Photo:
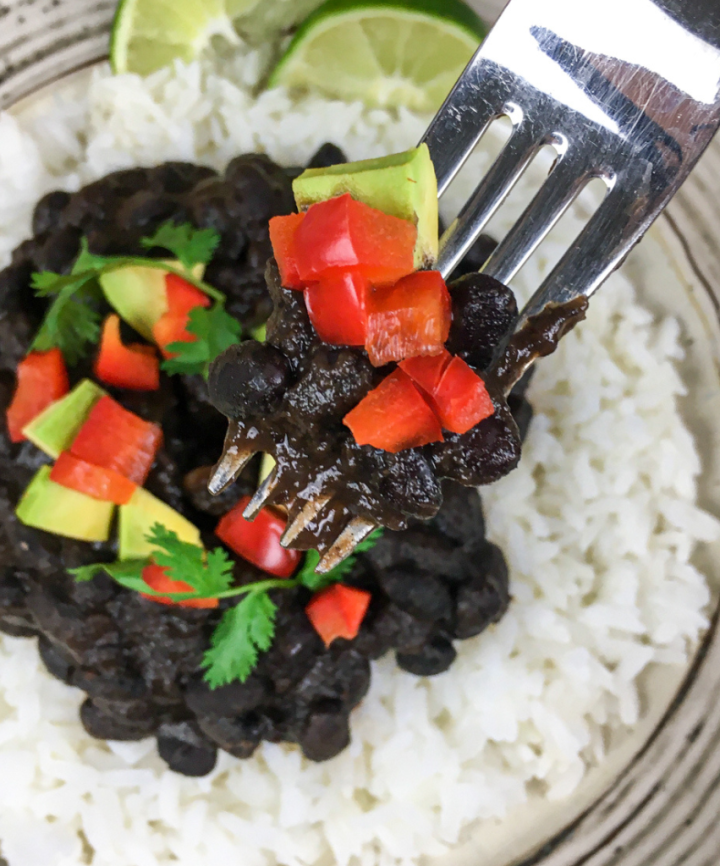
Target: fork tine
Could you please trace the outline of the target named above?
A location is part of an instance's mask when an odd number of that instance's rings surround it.
[[[243,513],[243,517],[250,521],[254,520],[267,503],[277,487],[279,482],[278,470],[276,466],[273,470],[262,483],[253,496],[245,509]]]
[[[235,480],[255,454],[257,449],[247,447],[247,441],[241,434],[239,425],[237,421],[229,420],[222,456],[214,468],[208,486],[209,492],[213,495],[217,495]]]
[[[542,134],[528,121],[517,126],[504,148],[454,222],[448,229],[441,240],[440,253],[435,267],[446,277],[463,257],[544,143]]]
[[[218,495],[234,481],[257,452],[253,449],[239,449],[226,451],[215,466],[208,485],[209,492],[213,495]]]
[[[366,518],[356,517],[351,520],[337,537],[331,546],[325,553],[316,568],[317,574],[326,574],[352,554],[356,546],[378,527],[376,523]]]
[[[438,197],[442,195],[492,122],[504,113],[503,99],[493,102],[486,99],[469,98],[473,90],[486,96],[492,91],[486,86],[490,79],[487,67],[482,61],[479,50],[468,65],[465,72],[455,85],[423,136],[421,143],[426,143],[429,147],[438,182]]]
[[[521,268],[574,200],[591,177],[568,153],[558,160],[542,187],[490,257],[481,271],[507,284]]]
[[[307,501],[301,510],[286,528],[280,540],[281,545],[288,548],[314,519],[331,499],[331,495],[320,495],[312,499]]]

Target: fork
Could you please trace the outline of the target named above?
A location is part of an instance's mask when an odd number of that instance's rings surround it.
[[[523,309],[507,339],[549,304],[561,304],[592,295],[637,243],[670,200],[713,137],[720,123],[720,8],[716,0],[604,0],[603,5],[571,0],[512,0],[455,85],[422,139],[431,151],[441,197],[490,125],[501,117],[509,117],[513,131],[502,151],[441,239],[437,268],[446,278],[469,249],[539,151],[550,144],[557,156],[545,182],[481,270],[508,284],[589,181],[602,179],[607,193],[582,231]],[[316,571],[324,574],[343,560],[377,525],[369,519],[357,516],[345,526],[321,559]],[[288,547],[331,501],[327,496],[307,500],[287,527],[281,542]],[[256,516],[273,493],[275,476],[269,475],[244,511],[249,520]],[[531,358],[508,385],[508,390],[535,358]],[[218,483],[224,471],[221,464],[217,470]]]

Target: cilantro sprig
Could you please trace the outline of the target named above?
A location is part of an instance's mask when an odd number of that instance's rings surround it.
[[[193,267],[209,263],[220,240],[219,234],[212,229],[197,230],[188,224],[178,225],[169,222],[162,225],[153,236],[142,240],[143,247],[166,249],[180,261],[179,267],[155,258],[132,256],[102,256],[91,253],[86,238],[82,239],[80,252],[69,276],[42,270],[32,275],[31,285],[40,297],[54,297],[50,307],[32,345],[32,349],[41,351],[59,347],[69,364],[76,364],[99,339],[101,319],[100,305],[104,297],[98,281],[103,275],[125,267],[141,267],[152,268],[176,274],[202,291],[216,302],[211,311],[205,313],[213,316],[206,324],[211,325],[222,324],[222,335],[215,343],[224,343],[232,326],[229,321],[236,322],[224,310],[225,294],[192,275]],[[206,339],[204,343],[209,355],[213,347]],[[234,334],[239,334],[239,323]]]
[[[240,342],[241,328],[240,322],[227,313],[222,305],[217,304],[211,308],[195,307],[189,314],[189,321],[185,329],[197,338],[191,342],[174,342],[169,344],[166,349],[175,356],[162,362],[162,368],[169,374],[200,374],[207,378],[211,362],[230,346]]]
[[[142,246],[148,249],[159,248],[167,250],[173,253],[187,271],[191,271],[198,264],[207,264],[212,258],[220,242],[220,236],[213,228],[197,229],[186,223],[178,225],[171,222],[165,222],[152,237],[141,239]]]
[[[176,602],[192,599],[225,599],[241,597],[238,603],[224,612],[210,639],[211,644],[202,661],[206,680],[213,689],[237,680],[244,682],[257,665],[259,654],[270,649],[275,635],[277,606],[269,595],[270,590],[303,587],[315,592],[344,579],[354,567],[357,554],[371,549],[381,537],[382,529],[378,530],[356,547],[356,553],[324,576],[314,573],[321,556],[314,549],[308,552],[300,569],[294,577],[289,579],[271,578],[243,585],[233,585],[233,562],[224,549],[216,548],[207,552],[196,545],[181,541],[176,533],[156,522],[145,538],[154,548],[152,561],[164,568],[171,579],[185,582],[192,588],[191,592],[176,593],[155,591],[143,580],[142,573],[151,560],[145,559],[93,564],[69,570],[78,582],[87,581],[104,572],[128,590],[164,597]]]

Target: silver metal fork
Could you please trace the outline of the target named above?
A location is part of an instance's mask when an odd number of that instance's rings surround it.
[[[437,267],[446,277],[463,257],[541,148],[550,144],[558,154],[548,178],[482,269],[506,284],[515,275],[588,182],[594,178],[603,179],[608,193],[583,230],[519,315],[515,331],[548,304],[566,303],[580,296],[589,297],[619,264],[665,207],[709,143],[720,124],[720,5],[717,0],[604,0],[600,3],[578,0],[511,0],[432,122],[423,139],[430,147],[441,196],[493,121],[509,116],[513,134],[442,240]],[[317,570],[325,573],[340,562],[376,527],[372,521],[357,517],[348,524],[322,558]],[[288,527],[283,540],[288,546],[328,502],[318,499],[308,501]],[[245,514],[250,517],[259,512],[272,491],[272,477],[261,486]]]

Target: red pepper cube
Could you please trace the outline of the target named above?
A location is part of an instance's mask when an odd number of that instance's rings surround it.
[[[10,440],[15,443],[23,441],[26,437],[22,433],[23,428],[52,403],[67,394],[69,390],[68,375],[63,356],[59,349],[55,348],[45,352],[30,352],[18,365],[16,373],[17,379],[17,386],[12,400],[6,411],[6,419]]]
[[[494,414],[495,407],[482,378],[470,368],[464,360],[455,356],[447,366],[432,396],[431,402],[444,429],[459,434],[465,433],[486,418]]]
[[[398,369],[385,379],[373,390],[368,393],[358,405],[345,416],[344,423],[352,432],[358,445],[368,445],[393,453],[443,440],[441,427],[435,414],[416,386],[407,374]]]
[[[392,286],[373,290],[368,297],[368,335],[365,347],[374,366],[382,366],[390,362],[423,356],[440,354],[448,337],[452,317],[450,295],[439,271],[418,271],[398,281]]]
[[[208,308],[211,304],[211,300],[207,295],[185,280],[175,274],[169,273],[166,276],[166,289],[168,305],[168,309],[153,326],[153,336],[162,353],[165,358],[175,357],[173,353],[167,351],[167,346],[174,342],[195,342],[198,337],[186,330],[189,319],[189,312],[198,307]]]
[[[53,467],[50,474],[50,480],[63,486],[80,492],[99,500],[112,502],[118,505],[126,505],[130,500],[138,486],[116,471],[89,463],[66,451],[61,453]]]
[[[142,577],[151,589],[157,592],[182,593],[195,591],[190,585],[183,581],[174,580],[168,576],[166,569],[155,564],[149,564],[142,570]],[[145,598],[151,601],[163,604],[180,606],[189,608],[206,609],[213,609],[219,606],[219,599],[189,599],[181,601],[174,601],[166,596],[157,596],[146,593],[139,593]]]
[[[301,551],[284,549],[280,543],[280,538],[286,527],[286,520],[269,508],[263,509],[253,521],[246,520],[242,515],[251,497],[242,497],[233,509],[221,518],[215,531],[216,536],[241,557],[266,572],[282,578],[290,578],[295,571],[302,556]]]
[[[304,290],[304,297],[309,317],[320,339],[327,343],[335,345],[363,346],[366,340],[367,328],[366,302],[370,284],[358,271],[347,271],[334,274],[329,274],[320,281],[312,284]]]
[[[303,221],[305,214],[300,213],[274,217],[269,220],[269,231],[272,248],[280,273],[282,285],[287,288],[294,289],[303,289],[303,283],[299,276],[297,260],[295,249],[295,234],[298,227]]]
[[[414,249],[418,230],[411,222],[386,214],[361,202],[355,201],[348,193],[311,206],[298,226],[294,238],[299,278],[306,283],[318,281],[331,270],[358,269],[367,280],[376,285],[393,283],[414,270]]]
[[[174,273],[167,273],[165,277],[166,292],[168,307],[168,312],[172,315],[186,314],[196,307],[209,307],[211,303],[211,298],[191,283]]]
[[[124,345],[121,340],[119,316],[113,314],[106,318],[103,328],[99,352],[95,364],[94,370],[97,378],[108,385],[131,390],[150,391],[159,389],[159,360],[153,346],[138,344]]]
[[[341,584],[335,584],[313,596],[305,610],[313,626],[327,647],[337,638],[354,639],[357,635],[368,608],[371,598],[371,593]]]
[[[110,397],[104,396],[95,404],[69,449],[72,455],[95,465],[111,469],[140,486],[144,484],[163,438],[161,428],[126,410]]]
[[[450,352],[443,348],[442,352],[433,356],[422,356],[403,360],[399,365],[400,369],[404,371],[426,395],[432,395],[439,384],[443,374],[453,358]]]

